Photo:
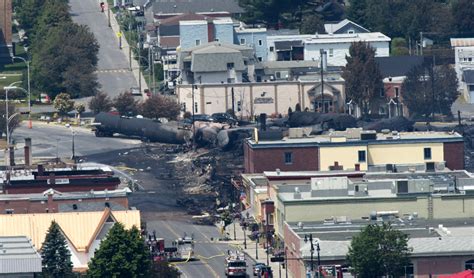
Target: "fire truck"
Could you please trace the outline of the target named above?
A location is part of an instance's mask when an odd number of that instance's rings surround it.
[[[244,253],[237,251],[228,250],[228,254],[225,260],[226,267],[225,268],[225,273],[226,277],[246,277],[247,275],[246,271],[247,267],[247,266]]]

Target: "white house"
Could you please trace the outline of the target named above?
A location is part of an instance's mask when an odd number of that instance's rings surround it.
[[[470,103],[474,103],[474,38],[451,38],[451,45],[454,49],[455,55],[455,68],[458,80],[459,80],[459,89],[466,100]]]
[[[349,55],[349,49],[352,43],[361,41],[369,43],[370,46],[376,50],[375,57],[388,57],[390,53],[390,43],[391,39],[387,36],[379,32],[373,32],[369,33],[341,34],[317,34],[304,40],[304,60],[320,60],[320,50],[322,49],[327,52],[327,61],[328,65],[337,66],[346,66],[346,61],[345,57]]]

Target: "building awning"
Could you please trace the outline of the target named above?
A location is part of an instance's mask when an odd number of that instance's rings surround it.
[[[303,42],[300,40],[296,40],[294,41],[279,41],[275,42],[275,47],[276,51],[289,51],[293,49],[295,47],[303,47]]]

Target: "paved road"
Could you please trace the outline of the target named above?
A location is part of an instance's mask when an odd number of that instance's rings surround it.
[[[177,264],[184,277],[193,278],[201,278],[224,277],[224,261],[226,252],[230,249],[235,250],[234,246],[226,242],[219,242],[220,233],[215,226],[203,226],[190,223],[190,217],[175,207],[175,197],[171,196],[167,197],[167,201],[163,201],[163,192],[157,192],[155,188],[135,193],[130,197],[130,206],[136,207],[147,215],[147,228],[149,232],[156,231],[157,237],[165,238],[167,246],[170,246],[172,241],[185,234],[193,235],[196,241],[195,252],[198,260],[185,263]],[[32,138],[33,156],[55,157],[57,151],[60,157],[70,157],[72,141],[71,129],[61,125],[33,122],[33,129],[28,129],[25,123],[14,131],[12,139],[17,142],[16,158],[23,157],[23,146],[24,138],[28,137]],[[75,143],[76,155],[81,156],[87,161],[111,164],[119,153],[131,155],[138,155],[140,154],[130,150],[135,149],[141,145],[141,141],[116,137],[111,138],[105,137],[97,138],[90,130],[83,128],[75,128]],[[248,257],[248,273],[251,273],[253,262]],[[4,153],[0,152],[0,158]]]
[[[80,24],[87,25],[94,34],[100,46],[98,68],[98,78],[99,82],[102,86],[102,90],[112,97],[116,96],[124,91],[137,86],[137,82],[131,71],[129,71],[129,63],[127,58],[123,52],[118,48],[119,44],[118,39],[114,33],[108,25],[106,15],[100,12],[99,4],[99,0],[74,0],[70,1],[72,17],[74,21]]]
[[[225,267],[224,261],[227,250],[235,250],[235,247],[225,242],[220,242],[216,240],[221,236],[215,226],[207,226],[195,225],[181,221],[170,221],[161,220],[157,221],[147,221],[147,229],[150,233],[155,229],[157,237],[164,238],[166,246],[171,246],[171,241],[179,237],[183,237],[185,232],[189,236],[193,235],[196,242],[195,247],[195,254],[198,260],[184,263],[180,263],[176,265],[183,274],[183,277],[194,278],[198,278],[225,277],[224,271]],[[251,277],[253,261],[247,257],[247,272]]]
[[[32,150],[33,156],[46,157],[56,157],[56,153],[61,157],[70,157],[72,153],[72,134],[71,129],[61,125],[50,124],[34,122],[32,130],[27,128],[27,123],[23,122],[21,126],[14,131],[11,139],[17,143],[16,158],[23,156],[24,138],[32,138]],[[75,128],[75,150],[76,156],[86,156],[101,153],[115,152],[116,153],[123,149],[129,149],[137,146],[142,143],[138,140],[127,139],[115,137],[113,138],[96,138],[92,131],[82,128]],[[3,152],[1,152],[0,157],[3,157]]]

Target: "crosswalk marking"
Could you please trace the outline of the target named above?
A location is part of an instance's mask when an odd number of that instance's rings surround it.
[[[97,70],[96,73],[123,73],[130,72],[130,70],[126,69],[104,69],[102,70]]]

